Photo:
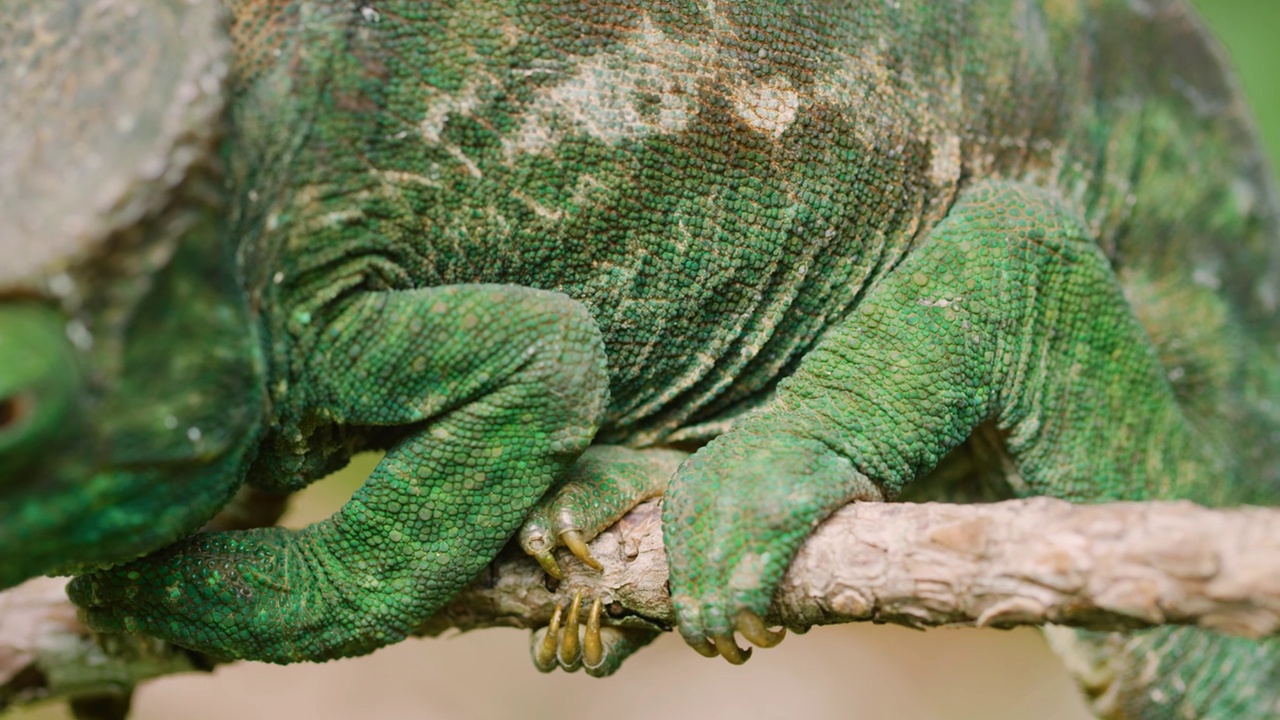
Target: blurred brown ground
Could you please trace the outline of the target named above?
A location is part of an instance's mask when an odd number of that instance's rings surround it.
[[[367,657],[319,665],[272,666],[246,663],[221,668],[212,675],[175,676],[147,684],[136,695],[135,720],[280,720],[284,719],[457,720],[518,718],[528,720],[691,718],[748,720],[846,718],[865,720],[1083,720],[1090,717],[1067,676],[1036,631],[953,630],[913,631],[895,627],[858,625],[816,629],[803,636],[792,636],[775,649],[760,652],[743,668],[697,656],[672,634],[632,658],[617,676],[604,680],[564,674],[543,675],[532,669],[526,632],[501,629],[481,631],[446,639],[410,640]],[[1274,159],[1280,146],[1280,43],[1280,0],[1199,0],[1195,1],[1232,54]],[[368,468],[367,459],[336,478],[308,490],[295,506],[290,525],[323,516],[336,507]],[[65,720],[71,716],[59,705],[11,714],[10,720]]]

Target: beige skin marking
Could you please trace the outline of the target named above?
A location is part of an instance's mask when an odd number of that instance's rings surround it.
[[[482,88],[493,84],[492,78],[484,78],[483,84],[478,77],[465,84],[461,91],[451,94],[443,94],[430,104],[418,126],[419,131],[426,142],[433,145],[441,143],[441,134],[450,115],[456,114],[468,116],[480,105],[479,93]]]
[[[732,98],[735,112],[747,125],[757,131],[777,139],[783,134],[796,118],[801,101],[801,95],[792,88],[788,79],[784,77],[776,77],[763,84],[757,83],[739,86],[734,89]]]
[[[508,158],[518,153],[538,154],[552,151],[559,138],[553,119],[565,123],[609,145],[654,135],[683,132],[696,112],[696,93],[698,82],[711,75],[717,62],[707,49],[680,44],[671,40],[646,19],[632,43],[625,44],[616,52],[596,54],[582,60],[567,80],[541,92],[520,123],[516,135],[503,141]],[[641,112],[640,100],[657,97],[656,112]]]
[[[373,169],[369,172],[381,181],[393,185],[421,185],[439,189],[442,185],[438,176],[432,177],[421,174],[401,171]],[[433,166],[432,170],[439,170]]]
[[[929,177],[933,184],[943,187],[951,186],[958,182],[961,174],[962,161],[961,154],[961,144],[959,136],[951,134],[940,137],[933,140],[933,152],[930,164]]]

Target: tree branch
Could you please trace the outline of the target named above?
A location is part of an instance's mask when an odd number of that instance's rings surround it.
[[[793,628],[853,621],[889,622],[917,627],[968,625],[999,627],[1052,623],[1098,630],[1125,630],[1165,624],[1195,625],[1254,638],[1280,633],[1280,509],[1256,508],[1213,510],[1182,502],[1120,503],[1088,506],[1038,498],[980,505],[862,503],[845,507],[821,525],[797,556],[775,598],[769,620]],[[495,626],[534,628],[546,625],[557,603],[565,603],[576,590],[603,600],[614,624],[673,625],[657,502],[644,504],[590,544],[604,571],[596,573],[565,553],[561,557],[567,579],[554,584],[530,558],[510,549],[465,591],[417,631],[422,635]],[[111,692],[153,676],[210,667],[200,657],[151,640],[94,637],[78,624],[57,580],[40,580],[0,595],[0,707],[43,697]]]

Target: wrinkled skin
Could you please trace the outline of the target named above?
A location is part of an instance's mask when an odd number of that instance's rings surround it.
[[[1199,27],[1179,2],[970,2],[463,3],[229,2],[230,36],[222,37],[215,3],[144,0],[183,44],[130,37],[143,61],[96,63],[92,41],[79,65],[46,62],[73,32],[28,32],[0,58],[70,71],[80,81],[17,87],[72,120],[41,131],[65,154],[8,163],[29,190],[0,194],[5,252],[23,260],[0,277],[0,587],[53,570],[82,573],[70,590],[96,628],[149,633],[220,656],[287,662],[361,654],[401,638],[477,574],[591,446],[702,446],[671,475],[663,520],[680,633],[698,652],[744,661],[734,631],[764,647],[779,640],[760,620],[791,555],[819,520],[851,499],[893,499],[981,431],[1000,448],[1012,490],[1087,501],[1178,496],[1208,503],[1272,501],[1280,484],[1280,260],[1273,186],[1229,79]],[[1117,650],[1110,710],[1127,717],[1267,717],[1279,694],[1277,649],[1188,631],[1159,631]],[[333,517],[305,529],[192,534],[245,483],[276,493],[301,488],[367,447],[388,452],[361,490]],[[521,535],[535,556],[560,541],[573,548],[576,520],[547,533],[539,510]],[[132,91],[139,116],[95,126],[84,109]],[[48,178],[80,177],[104,163],[119,170],[81,195]],[[179,68],[172,83],[141,91],[128,80],[135,69]],[[67,22],[99,43],[124,45],[116,24]],[[610,669],[648,638],[621,641],[600,664]],[[621,509],[644,491],[604,492]],[[34,365],[13,347],[35,346],[48,363]],[[1080,658],[1105,640],[1078,635]],[[25,243],[48,242],[58,253],[27,252]],[[10,100],[5,117],[29,116]]]

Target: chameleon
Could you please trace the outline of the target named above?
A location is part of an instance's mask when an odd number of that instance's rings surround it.
[[[796,0],[504,0],[417,2],[406,0],[9,0],[0,9],[0,544],[0,589],[40,574],[75,574],[69,593],[94,629],[149,634],[215,656],[282,663],[356,656],[401,639],[465,585],[515,536],[552,572],[560,545],[580,555],[591,529],[665,483],[663,526],[679,633],[696,652],[744,662],[735,633],[762,647],[782,639],[762,618],[793,552],[824,517],[848,502],[894,500],[943,476],[1084,502],[1181,497],[1210,505],[1275,502],[1280,483],[1280,256],[1276,190],[1243,100],[1218,47],[1181,0]],[[1121,638],[1078,632],[1059,642],[1074,665],[1106,669],[1110,681],[1090,688],[1109,717],[1272,718],[1280,705],[1280,646],[1164,628]],[[335,515],[306,528],[198,532],[243,487],[284,495],[373,448],[386,455]],[[598,675],[612,671],[644,638],[589,652]],[[615,492],[612,475],[646,479]]]

